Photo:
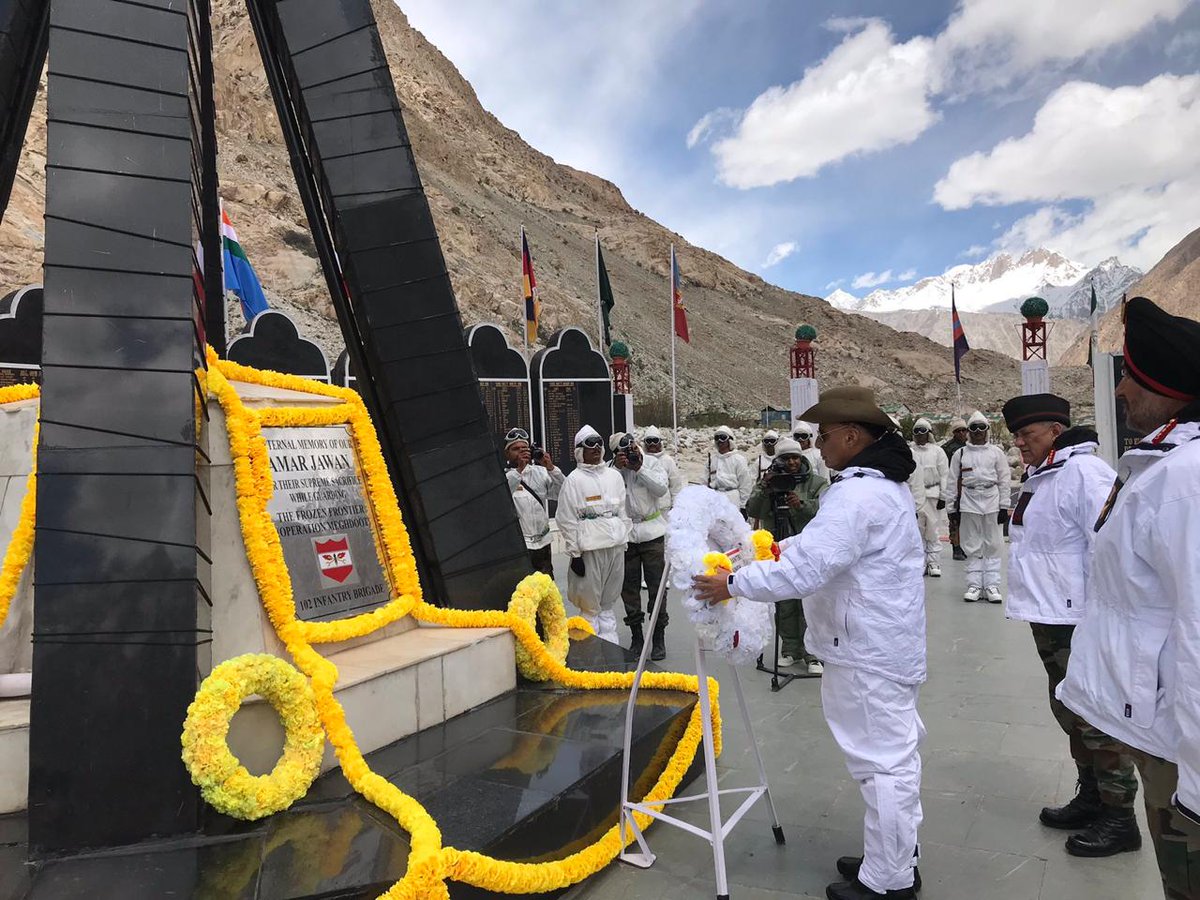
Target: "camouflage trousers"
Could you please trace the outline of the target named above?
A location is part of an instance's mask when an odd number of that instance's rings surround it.
[[[1178,783],[1178,770],[1175,764],[1139,751],[1130,749],[1143,783],[1143,796],[1147,819],[1167,900],[1200,900],[1200,825],[1182,816],[1173,806],[1172,801]]]
[[[1049,700],[1052,713],[1069,740],[1071,755],[1080,771],[1094,774],[1102,800],[1107,806],[1132,808],[1138,790],[1134,762],[1126,745],[1109,737],[1063,705],[1055,695],[1055,690],[1066,674],[1074,625],[1059,625],[1030,623],[1036,648],[1048,676]]]

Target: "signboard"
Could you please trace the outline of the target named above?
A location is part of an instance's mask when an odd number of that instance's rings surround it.
[[[1027,360],[1022,363],[1022,394],[1027,395],[1050,393],[1049,367],[1046,360]]]
[[[382,605],[390,599],[391,587],[379,559],[375,537],[373,514],[365,497],[351,436],[346,425],[319,427],[263,428],[275,491],[267,507],[278,534],[292,583],[297,618],[306,621],[324,621],[356,615]]]
[[[819,398],[818,381],[814,378],[796,378],[790,380],[791,417],[793,422],[801,417],[803,413],[817,403]]]

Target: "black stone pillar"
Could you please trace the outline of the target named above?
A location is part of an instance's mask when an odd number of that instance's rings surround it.
[[[46,54],[49,0],[0,0],[0,215],[7,206],[30,115]]]
[[[204,285],[195,251],[204,220],[217,212],[206,208],[204,179],[213,176],[201,144],[198,49],[206,23],[198,0],[54,0],[51,9],[45,275],[44,378],[37,506],[34,648],[29,805],[30,845],[34,855],[118,844],[195,829],[200,800],[179,757],[181,725],[207,659],[209,633],[207,508],[196,480],[196,417],[201,407],[196,369],[203,366]]]

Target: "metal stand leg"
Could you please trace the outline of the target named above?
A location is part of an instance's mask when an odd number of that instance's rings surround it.
[[[724,827],[721,815],[719,789],[717,778],[711,716],[711,706],[707,688],[707,678],[704,660],[704,652],[697,638],[695,649],[696,668],[702,719],[703,744],[711,836],[718,898],[728,898],[728,890],[723,841],[724,837]]]
[[[737,700],[747,734],[751,736],[751,742],[760,783],[762,785],[771,815],[773,833],[777,844],[785,844],[785,838],[769,788],[765,767],[760,748],[753,736],[753,731],[750,717],[739,676],[736,667],[731,667],[731,671]]]

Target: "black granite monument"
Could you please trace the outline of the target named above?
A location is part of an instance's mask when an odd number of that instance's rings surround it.
[[[33,285],[11,292],[0,299],[0,387],[24,383],[41,383],[41,357],[43,322],[44,293],[41,285]]]
[[[510,346],[502,330],[494,324],[479,324],[467,329],[467,339],[492,433],[497,442],[498,449],[502,449],[504,436],[512,427],[521,427],[532,433],[532,398],[528,362],[520,352]]]
[[[319,345],[301,336],[294,322],[283,311],[267,310],[255,316],[245,333],[233,339],[229,344],[227,359],[255,368],[302,376],[326,383],[330,383],[330,368],[326,357]]]
[[[594,348],[585,332],[574,326],[555,331],[545,348],[536,353],[529,364],[534,406],[534,438],[550,453],[555,464],[568,473],[575,467],[573,438],[583,424],[590,424],[607,440],[613,429],[613,409],[611,373],[603,354]]]

